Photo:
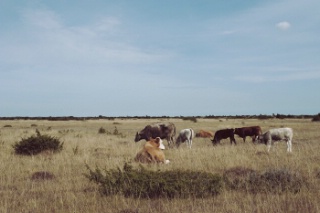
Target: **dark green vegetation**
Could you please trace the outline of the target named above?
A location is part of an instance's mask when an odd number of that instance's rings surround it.
[[[237,167],[226,170],[224,174],[224,180],[227,188],[232,190],[236,190],[248,192],[253,193],[275,193],[280,194],[286,192],[299,193],[302,187],[307,187],[308,185],[306,179],[301,176],[299,172],[292,171],[288,169],[276,169],[268,170],[264,172],[258,172],[251,169],[240,167]]]
[[[94,171],[88,167],[89,173],[84,175],[90,180],[99,185],[101,194],[109,196],[110,195],[120,194],[126,197],[143,198],[186,198],[190,197],[197,198],[204,198],[217,195],[221,193],[223,189],[228,190],[234,190],[252,193],[272,193],[281,194],[285,192],[298,193],[302,188],[308,185],[305,179],[297,172],[291,171],[287,169],[276,169],[263,172],[258,172],[251,169],[240,167],[231,168],[224,172],[223,178],[219,175],[206,172],[194,171],[184,171],[180,170],[170,171],[154,171],[148,170],[141,166],[139,169],[134,169],[131,165],[126,163],[122,169],[109,170],[96,168]],[[222,187],[224,182],[225,188]]]
[[[89,174],[84,175],[90,180],[98,184],[103,195],[110,195],[121,194],[126,197],[143,198],[159,198],[163,197],[170,198],[186,198],[190,197],[199,198],[203,198],[216,195],[220,193],[222,188],[222,179],[220,176],[205,172],[174,170],[176,171],[150,171],[141,166],[139,169],[135,169],[130,165],[126,163],[123,168],[123,170],[119,169],[103,170],[97,168],[93,171],[87,166]]]
[[[35,155],[40,153],[44,151],[48,151],[57,152],[62,150],[63,148],[63,143],[60,142],[57,138],[47,135],[41,135],[39,131],[37,129],[36,131],[37,135],[34,135],[30,137],[21,139],[22,140],[18,142],[13,145],[16,154],[25,155]]]

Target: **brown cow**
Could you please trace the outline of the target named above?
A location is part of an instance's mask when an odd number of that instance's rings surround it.
[[[196,133],[196,137],[206,138],[210,138],[214,136],[212,132],[203,130],[200,130],[200,131]]]
[[[252,142],[255,142],[257,136],[261,135],[262,133],[261,127],[259,126],[249,126],[251,127],[247,127],[235,128],[235,130],[234,134],[236,134],[240,137],[243,138],[244,143],[245,141],[247,136],[251,136],[252,138]]]
[[[155,123],[145,126],[145,128],[140,131],[136,133],[135,140],[135,142],[137,142],[144,139],[145,141],[149,140],[149,138],[153,138],[160,137],[161,139],[165,139],[169,142],[168,143],[170,147],[173,142],[174,144],[174,139],[176,132],[176,128],[174,124],[170,122],[168,123]]]
[[[215,145],[218,143],[220,143],[220,140],[223,139],[230,138],[230,143],[234,142],[235,146],[236,145],[236,141],[234,137],[234,129],[221,129],[223,130],[219,130],[215,132],[214,139],[211,140],[214,146]]]

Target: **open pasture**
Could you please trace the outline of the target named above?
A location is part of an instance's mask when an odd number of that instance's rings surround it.
[[[195,122],[179,119],[120,119],[110,120],[103,119],[99,120],[68,121],[6,120],[0,120],[0,167],[1,171],[0,182],[0,212],[120,212],[124,213],[143,212],[288,212],[320,212],[320,122],[313,122],[309,119],[269,119],[265,120],[249,119],[199,119]],[[89,181],[83,174],[87,173],[86,164],[93,168],[97,166],[101,168],[122,168],[125,162],[130,162],[135,167],[140,166],[132,160],[145,141],[134,142],[135,133],[148,124],[157,121],[171,121],[177,126],[177,133],[183,128],[193,128],[196,132],[201,129],[208,130],[214,132],[220,129],[259,125],[264,132],[271,128],[286,127],[291,127],[294,132],[293,136],[292,153],[287,153],[285,142],[275,143],[268,154],[266,144],[252,144],[251,139],[247,137],[246,144],[236,135],[237,145],[230,145],[229,139],[221,141],[221,145],[213,146],[210,139],[194,138],[192,149],[188,149],[186,144],[181,144],[178,149],[168,149],[164,151],[166,156],[171,162],[167,165],[145,165],[146,169],[158,170],[169,170],[182,169],[196,171],[204,171],[222,175],[226,170],[238,167],[242,167],[258,171],[264,171],[270,169],[286,169],[298,172],[304,177],[308,184],[297,193],[274,194],[270,193],[252,193],[224,189],[221,194],[215,197],[202,199],[142,199],[126,198],[120,195],[105,197],[99,193],[97,185]],[[41,133],[59,138],[65,144],[62,151],[54,154],[46,152],[35,156],[19,156],[14,154],[12,145],[24,138],[34,135],[37,128]],[[55,176],[50,178],[36,179],[32,178],[36,172],[48,172]],[[105,129],[106,133],[98,133],[101,127]]]

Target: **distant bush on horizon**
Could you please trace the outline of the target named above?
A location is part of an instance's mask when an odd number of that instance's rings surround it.
[[[25,117],[21,116],[13,117],[0,117],[0,120],[38,120],[61,121],[68,121],[73,120],[77,121],[96,120],[104,119],[114,121],[112,120],[119,119],[163,119],[178,118],[188,120],[192,120],[196,123],[196,119],[200,118],[215,119],[225,118],[226,119],[269,119],[273,118],[284,119],[289,119],[291,118],[300,119],[312,118],[316,115],[306,115],[274,114],[270,115],[266,114],[261,114],[257,115],[217,115],[195,116],[147,116],[149,115],[143,116],[109,116],[111,117],[105,116],[100,115],[98,116],[78,117],[70,116],[63,116],[51,117],[53,116],[45,117]],[[319,116],[320,112],[318,115],[315,116]]]
[[[312,120],[314,122],[319,122],[320,120],[320,112],[319,114],[313,117]]]

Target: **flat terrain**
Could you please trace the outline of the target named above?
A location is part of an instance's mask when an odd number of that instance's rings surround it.
[[[0,181],[0,212],[124,212],[261,212],[320,212],[320,122],[313,122],[309,119],[269,119],[265,120],[249,119],[199,119],[195,122],[179,119],[120,119],[110,120],[103,119],[99,120],[68,121],[6,120],[0,120],[0,168],[1,172]],[[285,142],[276,143],[271,149],[270,153],[266,152],[267,147],[263,144],[254,145],[248,137],[245,144],[240,137],[235,136],[238,145],[231,147],[229,140],[222,140],[220,145],[214,147],[209,139],[195,138],[191,150],[187,148],[186,144],[182,144],[179,149],[169,149],[165,150],[166,157],[172,162],[168,165],[146,165],[145,167],[151,169],[170,170],[181,169],[197,171],[203,171],[220,174],[229,169],[236,167],[243,167],[259,171],[264,171],[270,169],[287,169],[298,172],[307,180],[309,186],[304,188],[298,193],[273,194],[269,193],[253,194],[245,192],[225,190],[218,196],[204,199],[141,199],[125,198],[120,195],[106,197],[101,195],[96,184],[88,181],[83,174],[87,173],[86,164],[93,168],[122,168],[125,162],[131,162],[134,167],[140,166],[132,160],[144,142],[134,143],[135,133],[148,124],[157,121],[169,121],[174,123],[178,131],[184,128],[193,128],[196,132],[201,129],[208,130],[214,132],[220,129],[256,125],[260,125],[264,132],[271,128],[290,127],[294,130],[292,153],[287,153]],[[15,154],[12,145],[24,138],[34,135],[37,128],[41,133],[59,138],[64,144],[63,150],[59,153],[52,154],[47,152],[34,156],[20,156]],[[32,174],[44,171],[54,174],[54,178],[46,180],[32,180]],[[97,133],[102,126],[108,133],[102,134]],[[119,134],[113,134],[116,128]]]

